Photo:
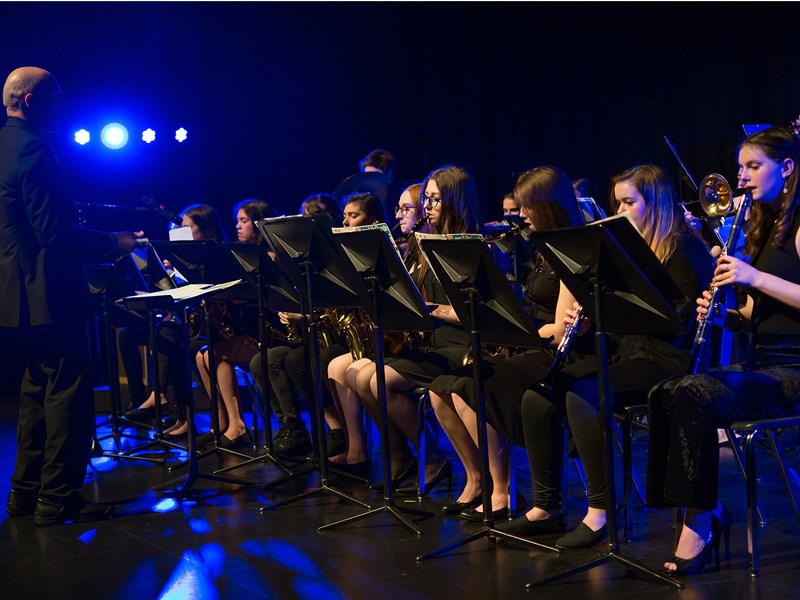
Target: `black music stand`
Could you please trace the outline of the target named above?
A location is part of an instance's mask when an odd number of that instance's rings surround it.
[[[258,292],[259,324],[259,355],[263,381],[260,382],[263,402],[262,411],[265,436],[265,452],[241,463],[219,469],[214,473],[221,473],[245,467],[259,461],[268,461],[274,464],[291,478],[299,475],[288,468],[285,463],[273,455],[272,439],[271,410],[269,400],[269,382],[267,352],[269,341],[266,337],[266,322],[265,309],[290,312],[300,312],[299,296],[286,277],[268,256],[260,244],[244,243],[226,243],[225,246],[250,278],[254,278]],[[256,398],[253,398],[253,417],[254,445],[258,443],[256,404]]]
[[[314,470],[320,470],[320,485],[287,500],[262,507],[261,511],[271,510],[312,496],[329,494],[370,509],[369,505],[336,488],[329,485],[329,468],[325,436],[324,409],[318,340],[318,319],[316,313],[317,308],[368,306],[370,300],[365,284],[353,266],[332,239],[332,221],[327,213],[317,215],[281,217],[259,221],[257,225],[270,246],[276,254],[289,279],[300,294],[301,314],[310,315],[309,334],[309,355],[315,396],[314,400],[317,441],[317,450],[314,457]]]
[[[110,434],[96,440],[98,443],[110,438],[114,441],[116,451],[112,452],[102,449],[102,456],[123,459],[141,460],[162,463],[166,462],[164,457],[156,458],[134,455],[141,447],[128,452],[123,451],[123,438],[149,442],[145,447],[151,445],[149,438],[124,432],[120,425],[127,421],[122,414],[118,364],[114,331],[115,327],[141,327],[145,317],[138,313],[127,310],[115,304],[112,299],[118,298],[148,289],[145,281],[129,255],[125,255],[112,264],[86,265],[86,272],[91,294],[100,298],[100,307],[107,362],[110,403]]]
[[[157,310],[185,310],[187,304],[209,296],[218,294],[237,282],[229,282],[217,286],[200,284],[185,286],[179,289],[161,291],[147,294],[128,297],[124,299],[126,306],[132,309],[141,309],[151,314]],[[246,481],[231,477],[201,474],[197,466],[196,435],[194,416],[194,404],[191,392],[191,379],[187,378],[186,382],[189,402],[186,407],[188,431],[188,461],[189,473],[185,475],[153,487],[154,490],[168,490],[183,481],[183,485],[165,493],[165,495],[185,498],[192,495],[192,487],[197,480],[204,480],[245,485],[252,485],[252,482]],[[184,327],[184,367],[189,373],[190,365],[188,328]],[[155,343],[154,326],[151,330],[151,342]]]
[[[596,327],[595,339],[598,381],[599,408],[604,437],[607,532],[609,550],[594,559],[526,585],[529,589],[596,567],[610,561],[653,579],[679,589],[685,587],[677,579],[656,572],[634,560],[618,553],[614,461],[614,450],[612,432],[613,397],[608,383],[606,333],[679,335],[685,331],[684,322],[694,313],[692,305],[641,236],[626,213],[581,227],[534,233],[532,237],[534,243],[565,285],[584,308]]]
[[[190,284],[219,284],[235,281],[242,281],[244,285],[232,286],[214,295],[216,300],[235,300],[256,301],[258,292],[253,281],[244,270],[241,264],[222,246],[213,240],[188,240],[186,241],[162,242],[153,241],[153,245],[159,256],[163,259],[169,260],[174,268],[183,275]],[[246,459],[252,458],[252,456],[221,446],[220,439],[221,435],[218,410],[219,400],[214,347],[214,325],[211,310],[205,310],[204,324],[206,329],[209,367],[211,418],[213,433],[214,447],[202,453],[200,459],[212,453],[231,455]]]
[[[374,324],[374,346],[376,353],[376,372],[379,404],[381,412],[380,433],[384,483],[384,506],[317,528],[319,532],[387,512],[408,529],[419,536],[423,534],[404,514],[429,518],[433,513],[396,506],[393,501],[393,486],[391,472],[391,460],[388,439],[388,416],[383,349],[383,330],[394,331],[432,331],[434,327],[429,310],[412,280],[392,240],[389,228],[384,224],[335,230],[335,240],[340,243],[345,253],[368,286],[371,303],[365,307]]]
[[[442,286],[463,327],[471,333],[472,373],[475,396],[478,400],[478,446],[481,463],[481,478],[484,483],[490,481],[484,389],[481,371],[481,346],[483,339],[488,343],[526,348],[537,347],[543,344],[535,327],[503,273],[496,263],[481,236],[460,235],[444,236],[417,234],[421,249]],[[485,537],[492,543],[499,537],[546,550],[558,552],[553,547],[496,529],[492,512],[490,485],[482,485],[483,525],[481,529],[437,550],[417,557],[418,561],[439,556],[459,547]]]

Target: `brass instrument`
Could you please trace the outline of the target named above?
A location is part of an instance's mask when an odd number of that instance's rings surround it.
[[[220,341],[230,339],[236,335],[233,325],[228,314],[228,310],[226,302],[203,300],[201,304],[201,309],[194,309],[187,311],[186,321],[190,338],[196,338],[202,330],[206,311],[210,311],[215,328],[216,341]]]
[[[710,216],[725,216],[735,211],[735,217],[727,243],[723,246],[721,255],[726,255],[728,248],[735,249],[742,228],[744,217],[752,202],[752,195],[749,189],[734,191],[722,175],[712,173],[704,178],[700,187],[700,201],[704,211]],[[706,343],[711,336],[707,336],[709,319],[713,319],[713,315],[719,305],[719,289],[711,283],[708,289],[711,295],[708,312],[700,316],[692,348],[690,367],[690,374],[696,374],[699,370]],[[744,197],[736,210],[733,205],[733,198],[743,193]]]
[[[328,348],[340,342],[341,338],[340,332],[338,326],[338,322],[341,318],[337,309],[326,309],[321,313],[317,322],[317,333],[320,350]]]

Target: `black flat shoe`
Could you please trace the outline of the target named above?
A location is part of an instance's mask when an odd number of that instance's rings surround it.
[[[474,508],[479,505],[480,505],[482,500],[481,493],[479,493],[476,497],[468,501],[463,502],[455,501],[444,504],[440,509],[443,514],[450,515],[457,515],[465,510]]]
[[[547,519],[531,521],[524,515],[511,521],[505,521],[497,525],[495,529],[520,537],[532,537],[559,534],[565,532],[565,524],[562,515],[555,516]]]
[[[582,522],[577,528],[558,539],[555,542],[556,548],[563,549],[576,549],[591,548],[606,539],[606,526],[604,525],[600,530],[596,531],[592,530],[589,526]]]
[[[185,432],[175,434],[169,433],[164,433],[162,438],[168,441],[185,440],[188,438],[188,431],[183,431]]]
[[[87,522],[108,519],[114,517],[114,507],[110,505],[88,503],[76,493],[65,505],[45,498],[39,497],[36,504],[34,514],[34,520],[37,526],[49,526],[77,522]]]
[[[458,513],[458,516],[463,519],[472,522],[483,522],[484,518],[484,514],[482,511],[478,511],[474,508],[469,508]],[[508,519],[509,513],[508,507],[502,507],[502,508],[492,511],[492,516],[495,521],[506,519]]]
[[[420,494],[419,487],[417,483],[401,487],[396,490],[396,495],[403,497],[417,496],[420,495],[424,497],[439,483],[445,480],[448,480],[448,490],[452,485],[452,478],[453,470],[452,465],[448,459],[445,459],[437,469],[430,481],[426,480],[424,493]]]
[[[347,464],[349,463],[336,463],[329,461],[329,469],[354,475],[363,478],[367,478],[369,475],[371,464],[371,460],[367,459],[357,463]]]

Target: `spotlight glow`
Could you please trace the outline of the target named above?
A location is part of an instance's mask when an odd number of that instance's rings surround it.
[[[175,131],[175,139],[180,143],[181,143],[186,140],[188,136],[188,131],[184,128],[182,127]]]
[[[85,145],[90,141],[91,137],[89,132],[84,129],[80,129],[74,133],[74,140],[77,144],[81,145]]]
[[[156,138],[156,133],[153,129],[149,128],[142,132],[142,140],[148,144],[152,143]]]
[[[101,139],[104,145],[110,149],[115,150],[121,149],[123,147],[127,144],[129,137],[127,129],[122,125],[118,123],[109,123],[101,130]]]

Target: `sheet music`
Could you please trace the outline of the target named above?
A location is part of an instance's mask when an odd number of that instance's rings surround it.
[[[191,299],[198,296],[227,289],[232,287],[244,281],[240,279],[219,284],[188,284],[178,288],[126,297],[125,300],[132,299],[140,299],[164,297],[170,297],[176,301]]]

